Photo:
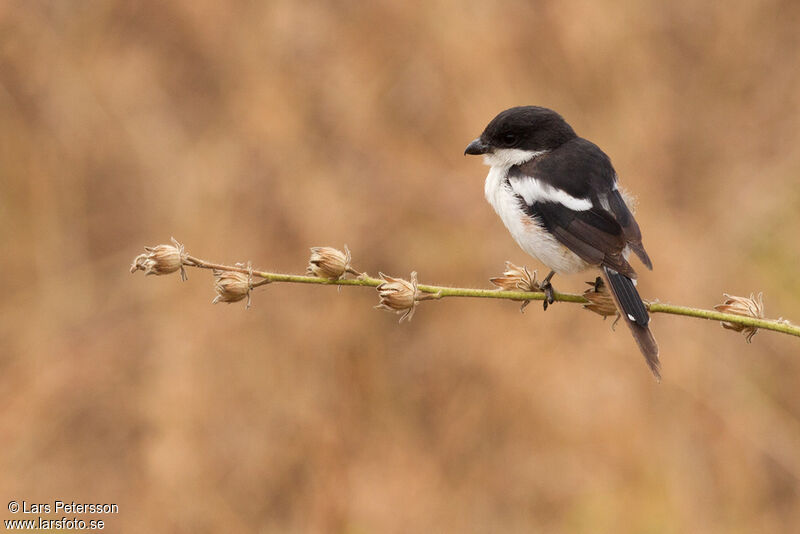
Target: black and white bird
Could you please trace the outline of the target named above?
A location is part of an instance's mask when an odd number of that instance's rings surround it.
[[[637,274],[627,260],[631,251],[651,270],[652,263],[643,246],[640,229],[618,188],[617,175],[608,156],[595,144],[578,136],[567,122],[555,111],[537,106],[522,106],[503,111],[490,122],[481,135],[467,146],[465,154],[482,156],[490,169],[485,182],[485,196],[521,248],[552,270],[541,283],[546,295],[544,309],[553,302],[553,289],[550,281],[555,273],[571,274],[599,267],[622,318],[630,329],[653,374],[660,379],[658,347],[649,327],[649,314],[635,286]]]

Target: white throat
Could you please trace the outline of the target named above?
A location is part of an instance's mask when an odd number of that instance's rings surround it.
[[[491,153],[485,154],[483,158],[484,164],[493,167],[507,169],[515,165],[519,165],[548,152],[547,150],[538,151],[534,151],[518,149],[496,149]]]

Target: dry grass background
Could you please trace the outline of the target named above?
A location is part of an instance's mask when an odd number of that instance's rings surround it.
[[[417,269],[423,282],[485,287],[507,259],[542,269],[517,248],[483,198],[484,166],[461,153],[495,113],[512,105],[532,103],[554,108],[610,154],[625,186],[639,195],[639,219],[655,269],[640,281],[644,296],[708,308],[730,294],[764,290],[768,316],[800,320],[800,112],[800,4],[792,1],[640,2],[571,0],[566,2],[185,2],[0,2],[0,496],[35,502],[66,500],[119,503],[120,515],[107,517],[107,530],[130,532],[693,532],[718,533],[785,532],[800,524],[800,344],[796,338],[761,332],[746,346],[743,337],[702,321],[656,315],[653,328],[661,346],[665,380],[656,385],[627,333],[574,306],[557,304],[546,315],[534,304],[522,316],[514,303],[459,300],[425,303],[409,325],[371,307],[378,301],[373,290],[274,285],[257,290],[253,308],[209,304],[213,294],[209,273],[191,270],[189,282],[128,274],[128,264],[143,247],[178,237],[193,255],[224,262],[251,261],[260,268],[302,273],[310,245],[350,245],[357,269],[401,275]],[[586,275],[558,278],[561,290],[581,290]]]

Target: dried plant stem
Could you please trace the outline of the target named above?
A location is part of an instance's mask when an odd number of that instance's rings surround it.
[[[732,323],[769,330],[800,337],[800,327],[786,321],[761,319],[690,307],[654,302],[647,304],[650,313],[663,313]],[[419,284],[417,288],[422,292],[436,295],[436,298],[457,297],[504,299],[519,301],[527,301],[544,300],[545,296],[542,292],[511,291],[491,289],[461,288]],[[272,282],[281,282],[341,286],[351,286],[376,287],[384,283],[383,279],[373,278],[365,274],[360,274],[357,278],[332,280],[310,276],[275,273],[252,270],[252,276],[262,278],[261,282],[254,283],[253,287]],[[184,265],[191,267],[241,272],[246,274],[250,272],[247,268],[213,263],[187,255]],[[590,303],[583,295],[556,292],[554,296],[556,301],[583,304]]]

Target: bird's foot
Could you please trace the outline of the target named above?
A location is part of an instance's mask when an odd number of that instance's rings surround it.
[[[555,291],[552,286],[551,282],[551,278],[555,275],[555,271],[551,271],[542,281],[540,284],[540,289],[545,293],[545,298],[543,304],[543,308],[545,312],[549,305],[555,302]]]
[[[545,312],[549,305],[555,302],[555,291],[551,284],[549,280],[541,284],[541,290],[545,293],[545,298],[543,302],[543,308]]]

